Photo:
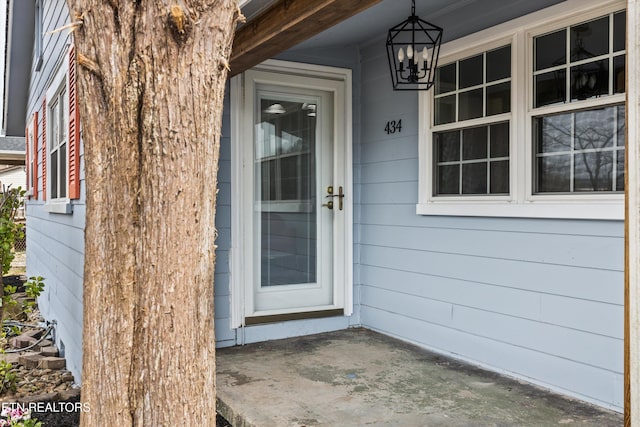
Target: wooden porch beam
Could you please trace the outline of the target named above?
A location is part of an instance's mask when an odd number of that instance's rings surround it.
[[[230,77],[241,73],[265,60],[270,58],[347,19],[380,2],[382,0],[280,0],[264,12],[237,30],[234,41],[230,64]]]

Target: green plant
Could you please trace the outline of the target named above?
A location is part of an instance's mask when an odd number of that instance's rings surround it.
[[[14,244],[17,238],[24,238],[23,226],[15,221],[15,216],[18,209],[23,206],[23,199],[26,191],[19,187],[15,189],[8,187],[2,186],[2,191],[0,194],[0,265],[2,269],[2,276],[8,273],[15,255],[13,251]],[[5,297],[4,286],[0,286],[0,296],[3,303],[6,301]],[[0,305],[0,320],[4,318],[3,313],[3,309]]]
[[[36,304],[35,300],[41,295],[44,290],[45,285],[43,277],[39,276],[32,276],[25,284],[25,292],[27,297],[33,299],[34,301],[27,300],[23,304],[23,309],[26,314],[32,311]]]
[[[12,297],[12,293],[13,295],[17,290],[16,286],[10,285],[5,285],[4,288],[4,293],[2,296],[2,306],[12,306],[17,304],[17,300],[16,302]]]
[[[33,298],[37,298],[41,295],[43,291],[45,286],[44,282],[44,278],[40,276],[31,276],[25,284],[25,290],[27,297]]]
[[[42,427],[42,423],[36,419],[31,417],[30,411],[24,409],[18,405],[16,408],[7,407],[3,407],[2,411],[0,414],[0,427]]]
[[[17,386],[17,378],[13,368],[12,364],[4,360],[0,360],[0,395],[6,393],[10,391],[15,391]]]
[[[21,187],[15,189],[9,188],[3,186],[0,195],[0,261],[2,268],[3,277],[9,270],[12,262],[15,256],[13,252],[13,246],[16,239],[24,237],[23,226],[15,221],[15,216],[16,212],[23,204],[23,198],[26,193]]]

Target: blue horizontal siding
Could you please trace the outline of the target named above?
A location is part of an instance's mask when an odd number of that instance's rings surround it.
[[[428,342],[428,347],[436,351],[466,360],[494,370],[516,376],[541,385],[611,408],[620,408],[622,404],[620,389],[623,374],[600,368],[500,341],[495,341],[460,330],[432,323],[416,320],[407,325],[407,319],[404,315],[369,307],[363,303],[362,309],[362,322],[370,328],[423,346]]]
[[[367,245],[397,248],[413,249],[428,252],[443,253],[537,263],[618,271],[623,269],[624,249],[620,238],[552,234],[534,233],[504,232],[493,230],[464,230],[417,227],[411,226],[394,226],[362,225],[363,238],[362,243]],[[605,252],[609,256],[601,256]]]
[[[623,303],[624,231],[622,222],[539,219],[423,216],[415,214],[418,195],[418,104],[417,93],[392,92],[386,57],[376,44],[362,49],[362,137],[359,150],[357,190],[360,203],[356,220],[358,250],[357,275],[360,285],[361,321],[363,325],[417,344],[546,386],[617,410],[621,410],[623,367]],[[383,132],[386,121],[402,119],[402,132],[390,135]]]

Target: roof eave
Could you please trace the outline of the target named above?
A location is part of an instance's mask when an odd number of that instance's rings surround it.
[[[24,136],[28,95],[31,72],[35,17],[35,5],[34,1],[10,0],[7,15],[7,42],[5,69],[5,89],[3,127],[4,134],[10,136]]]

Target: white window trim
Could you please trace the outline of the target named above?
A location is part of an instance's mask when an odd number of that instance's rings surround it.
[[[50,142],[52,121],[49,112],[49,102],[54,98],[61,88],[63,84],[66,86],[66,93],[69,94],[68,69],[68,49],[66,49],[54,78],[51,81],[46,92],[46,117],[47,127],[41,131],[46,132],[47,138],[47,146]],[[48,213],[68,214],[72,214],[72,205],[69,197],[51,199],[51,185],[52,181],[51,176],[52,170],[49,157],[50,153],[50,147],[44,147],[47,159],[46,196],[47,196],[44,208]],[[68,185],[68,164],[66,170],[65,185]],[[68,162],[68,155],[66,161]]]
[[[532,151],[531,116],[567,109],[567,105],[537,108],[534,113],[532,98],[532,53],[533,37],[626,8],[626,2],[619,0],[569,0],[564,2],[448,43],[442,46],[440,64],[444,65],[511,43],[512,67],[511,112],[503,115],[510,118],[510,196],[433,196],[432,133],[435,129],[442,130],[450,125],[430,126],[433,121],[433,91],[422,92],[419,96],[419,191],[416,213],[422,215],[558,218],[624,220],[624,194],[589,194],[547,195],[532,194]],[[618,94],[595,100],[580,101],[579,107],[600,106],[624,102],[625,94]],[[451,127],[458,128],[481,124],[500,116],[492,116],[451,124]]]
[[[34,180],[35,171],[34,162],[37,166],[37,157],[33,152],[37,145],[37,141],[33,142],[36,135],[34,131],[34,119],[35,113],[32,113],[27,123],[25,136],[28,146],[27,148],[28,158],[25,159],[25,163],[28,173],[26,173],[26,183],[25,181],[26,191],[25,196],[30,197],[34,197],[34,191],[37,195],[37,176]]]

